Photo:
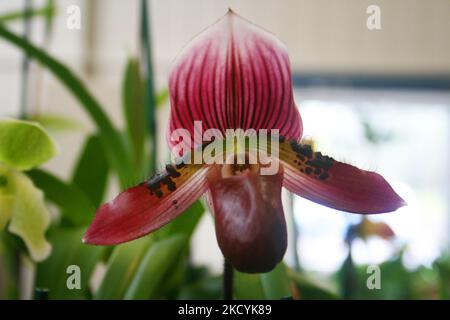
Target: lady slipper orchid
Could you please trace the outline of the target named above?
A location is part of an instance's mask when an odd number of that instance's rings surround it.
[[[174,63],[170,73],[169,84],[171,103],[170,123],[168,129],[169,143],[172,148],[178,147],[171,134],[181,129],[194,136],[208,129],[214,129],[227,136],[227,129],[279,130],[276,159],[272,157],[272,163],[277,163],[277,170],[270,176],[261,173],[267,164],[260,161],[250,163],[248,150],[244,149],[242,163],[191,163],[189,154],[183,154],[183,160],[166,166],[165,170],[145,182],[124,191],[111,201],[100,207],[83,240],[87,243],[101,245],[112,245],[132,240],[145,235],[163,226],[185,211],[193,202],[206,193],[211,211],[214,215],[217,240],[226,259],[239,271],[253,273],[270,271],[283,258],[287,244],[287,233],[281,198],[282,186],[298,195],[315,202],[338,210],[363,214],[373,214],[393,211],[405,204],[380,174],[362,170],[313,151],[311,146],[298,143],[302,135],[302,122],[293,98],[290,65],[286,48],[276,37],[229,11],[223,18],[200,34],[183,50]],[[194,121],[201,121],[204,128],[198,130]],[[194,141],[193,149],[205,147]]]

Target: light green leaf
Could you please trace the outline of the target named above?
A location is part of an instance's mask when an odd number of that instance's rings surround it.
[[[35,187],[33,183],[25,174],[13,169],[8,169],[5,165],[0,165],[0,175],[5,176],[8,182],[4,192],[14,197],[14,201],[10,215],[10,221],[8,230],[22,238],[30,253],[33,260],[37,261],[41,261],[47,258],[51,251],[51,247],[44,235],[50,223],[50,217],[45,205],[42,191]]]
[[[54,141],[50,137],[39,124],[33,122],[11,119],[0,119],[0,161],[18,170],[27,170],[40,165],[56,155],[57,151]]]
[[[99,288],[93,297],[96,299],[104,299],[108,300],[115,299],[122,299],[145,253],[152,241],[152,237],[146,237],[116,246],[108,262],[106,272]]]
[[[183,251],[186,247],[186,237],[182,235],[175,235],[165,239],[155,242],[149,249],[143,258],[124,297],[126,299],[132,300],[141,299],[154,299],[160,297],[165,288],[167,276],[170,276],[173,271],[177,261],[181,258]]]

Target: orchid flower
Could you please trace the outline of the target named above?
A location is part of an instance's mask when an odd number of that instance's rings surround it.
[[[170,72],[169,87],[171,106],[170,122],[168,128],[169,145],[173,148],[178,147],[171,134],[182,128],[194,136],[198,133],[193,122],[201,121],[205,129],[215,129],[226,135],[227,129],[279,130],[277,157],[272,160],[278,164],[276,172],[270,175],[261,174],[264,164],[258,162],[251,164],[245,160],[244,164],[188,163],[186,153],[181,161],[167,165],[165,169],[147,181],[121,192],[116,198],[100,207],[83,240],[87,243],[101,245],[112,245],[136,239],[160,228],[181,214],[201,196],[207,193],[209,206],[215,220],[216,235],[219,246],[226,259],[239,271],[253,273],[270,271],[282,260],[287,246],[287,233],[281,197],[282,186],[300,196],[325,206],[343,211],[362,214],[373,214],[393,211],[405,204],[383,177],[376,173],[362,170],[313,151],[309,145],[299,143],[302,135],[302,121],[293,98],[290,65],[286,47],[272,34],[263,30],[230,11],[224,17],[194,38],[176,59]]]

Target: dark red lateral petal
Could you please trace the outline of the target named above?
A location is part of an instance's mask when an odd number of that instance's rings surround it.
[[[281,192],[283,177],[281,165],[279,174],[264,176],[250,172],[240,175],[222,179],[220,172],[220,166],[213,166],[208,173],[209,192],[208,197],[211,210],[215,216],[216,235],[219,246],[226,259],[239,271],[249,273],[258,273],[269,272],[282,260],[287,246],[287,233],[281,198]]]
[[[112,245],[132,240],[145,235],[163,226],[185,211],[191,204],[201,196],[207,190],[205,175],[207,169],[197,165],[184,165],[178,168],[174,165],[169,165],[166,170],[147,181],[124,191],[111,201],[101,206],[82,240],[86,243],[100,245]]]
[[[405,201],[399,196],[382,176],[374,172],[362,170],[354,166],[337,161],[312,150],[309,146],[290,141],[286,141],[280,144],[280,158],[285,170],[283,185],[290,191],[319,204],[339,210],[355,213],[366,214],[384,213],[394,211],[400,207],[406,205]]]
[[[182,128],[190,131],[192,138],[194,133],[194,121],[202,121],[203,131],[209,128],[216,128],[225,133],[225,129],[279,129],[281,135],[298,140],[302,133],[302,122],[294,102],[292,89],[290,63],[285,45],[274,36],[235,14],[230,11],[220,20],[197,36],[179,55],[172,66],[169,77],[169,88],[171,103],[170,124],[168,130],[168,140],[171,145],[177,144],[169,138],[174,129]]]

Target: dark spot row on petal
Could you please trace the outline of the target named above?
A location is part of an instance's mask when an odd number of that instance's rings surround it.
[[[328,170],[333,166],[334,161],[331,157],[323,155],[319,152],[313,152],[311,145],[297,143],[296,141],[291,141],[290,145],[292,149],[296,154],[296,160],[293,162],[298,165],[300,172],[313,176],[315,178],[323,181],[329,178]]]
[[[158,198],[162,197],[164,193],[161,189],[164,184],[169,191],[176,191],[176,183],[171,178],[176,178],[181,176],[181,173],[177,170],[179,165],[172,165],[170,164],[165,166],[166,170],[160,173],[156,174],[146,182],[147,186]]]
[[[295,153],[296,152],[299,155],[304,156],[308,158],[311,158],[313,155],[313,151],[311,146],[306,144],[300,144],[295,141],[292,141],[291,143],[291,147]]]
[[[176,178],[180,176],[181,175],[173,165],[169,164],[165,166],[166,170],[169,175],[170,176],[174,178]]]

